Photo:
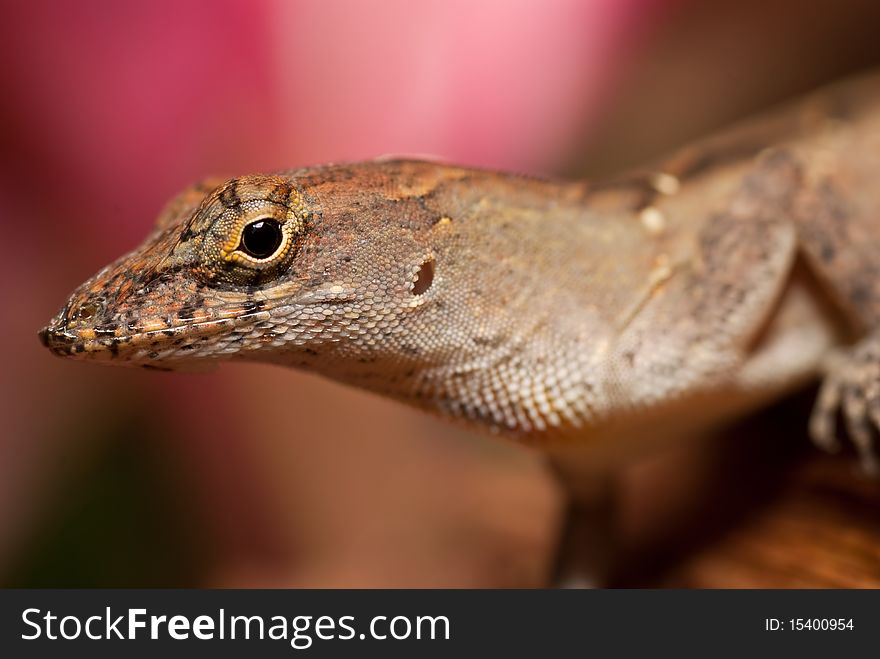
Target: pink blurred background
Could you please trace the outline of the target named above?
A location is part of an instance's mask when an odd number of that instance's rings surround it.
[[[539,173],[601,173],[631,164],[747,111],[878,59],[872,28],[880,12],[869,1],[799,3],[780,0],[702,3],[679,0],[314,1],[52,2],[3,2],[0,205],[5,239],[0,269],[4,363],[0,385],[0,585],[541,585],[552,565],[565,497],[535,454],[463,433],[400,406],[308,376],[264,366],[234,365],[209,375],[168,375],[102,368],[51,358],[35,335],[77,283],[143,239],[164,200],[206,174],[232,175],[389,154],[430,154],[451,162]]]

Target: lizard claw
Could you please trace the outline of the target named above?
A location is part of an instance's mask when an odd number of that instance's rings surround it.
[[[832,452],[840,451],[841,445],[836,420],[838,413],[842,416],[846,431],[858,454],[863,470],[870,475],[880,475],[877,440],[880,435],[880,343],[872,337],[854,348],[850,353],[835,356],[830,363],[810,420],[809,429],[813,442],[822,449]]]

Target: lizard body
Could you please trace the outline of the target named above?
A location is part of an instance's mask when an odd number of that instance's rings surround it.
[[[225,359],[248,359],[302,368],[496,432],[540,445],[564,462],[600,462],[636,440],[683,433],[762,404],[820,375],[834,356],[812,423],[813,435],[826,446],[835,446],[834,412],[841,407],[865,466],[875,466],[870,425],[880,423],[880,345],[872,332],[880,320],[880,74],[844,83],[682,151],[652,169],[600,183],[554,182],[425,162],[389,160],[303,169],[199,184],[170,201],[146,242],[80,286],[39,336],[55,354],[107,363],[173,369]]]

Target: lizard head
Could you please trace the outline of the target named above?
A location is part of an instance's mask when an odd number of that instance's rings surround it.
[[[179,194],[160,215],[155,229],[140,247],[104,268],[74,291],[62,309],[38,335],[45,346],[57,355],[116,364],[172,369],[210,360],[236,358],[270,361],[308,367],[320,356],[322,371],[330,361],[348,362],[378,358],[385,337],[393,335],[405,317],[418,310],[433,279],[432,253],[418,238],[420,229],[437,222],[438,214],[430,209],[422,194],[432,185],[430,173],[444,168],[413,162],[386,162],[300,170],[279,175],[246,176],[224,182],[208,181]]]

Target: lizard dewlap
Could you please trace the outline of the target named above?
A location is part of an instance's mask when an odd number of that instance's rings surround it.
[[[835,411],[842,409],[848,433],[868,468],[875,467],[874,428],[880,425],[880,338],[880,244],[880,75],[870,75],[832,88],[691,147],[645,172],[598,184],[555,182],[416,161],[381,161],[311,168],[200,183],[172,200],[143,244],[81,285],[39,336],[57,356],[170,370],[231,359],[271,362],[313,371],[491,431],[563,451],[614,444],[646,427],[677,432],[753,408],[823,374],[826,380],[810,428],[820,444],[836,447]],[[823,372],[831,353],[839,355],[829,372]]]

